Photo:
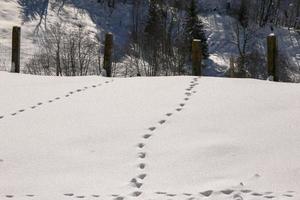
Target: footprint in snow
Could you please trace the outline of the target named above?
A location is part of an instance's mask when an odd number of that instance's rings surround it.
[[[140,143],[138,145],[139,148],[143,148],[145,145],[146,144]]]
[[[173,115],[172,113],[167,113],[166,116],[170,116],[169,117]]]
[[[25,111],[25,109],[20,109],[19,112],[21,113]]]
[[[146,165],[143,163],[141,163],[138,165],[140,169],[145,169]]]
[[[69,97],[71,95],[68,94],[66,95],[65,96],[65,97]]]
[[[221,193],[228,195],[232,194],[234,191],[235,190],[228,189],[226,190],[222,190]]]
[[[56,97],[55,100],[59,100],[60,98],[61,97]]]
[[[137,176],[139,177],[137,178],[143,179],[141,180],[146,179],[144,178],[148,175],[146,174],[141,174]]]
[[[188,198],[186,199],[188,200],[195,200],[195,197],[190,197]]]
[[[183,107],[186,105],[183,103],[181,103],[180,106]]]
[[[99,198],[100,196],[101,195],[97,195],[93,194],[95,195],[91,195],[92,197]]]
[[[3,119],[4,117],[5,116],[0,116],[0,119]]]
[[[175,194],[166,194],[166,196],[173,197],[178,196]]]
[[[239,194],[235,194],[233,197],[233,199],[238,200],[243,200],[243,197]]]
[[[13,195],[7,195],[4,197],[9,198],[13,198],[15,196]]]
[[[263,196],[263,194],[254,192],[255,193],[251,193],[251,195],[256,196]]]
[[[14,116],[18,114],[17,113],[13,113],[10,115]]]
[[[156,194],[163,195],[168,194],[165,192],[156,192]]]
[[[182,108],[177,108],[176,111],[178,111],[178,112],[182,111]]]
[[[187,193],[183,193],[184,196],[191,196],[193,194]]]
[[[293,197],[293,195],[291,194],[283,194],[283,196],[288,197]]]
[[[252,192],[252,190],[245,189],[240,191],[243,193],[248,193]]]
[[[34,197],[36,195],[30,194],[25,195],[28,197]]]
[[[161,120],[160,119],[159,124],[163,124],[167,121],[165,120]]]
[[[31,106],[31,109],[35,109],[37,107],[35,106]]]
[[[113,200],[124,200],[125,198],[121,196],[117,197]]]
[[[52,103],[53,101],[54,100],[49,100],[48,103]]]
[[[82,90],[81,89],[77,89],[76,92],[81,92]]]
[[[138,157],[142,159],[144,159],[146,157],[146,153],[142,152],[138,154]]]
[[[157,128],[155,127],[150,127],[149,130],[151,131],[153,131]]]
[[[185,101],[188,101],[190,99],[188,98],[184,98]]]
[[[44,103],[40,102],[36,104],[39,105],[39,106],[43,104]]]
[[[64,196],[74,196],[74,194],[72,193],[68,193],[64,194]]]
[[[264,196],[264,198],[268,199],[272,199],[276,197],[271,195],[269,196]]]
[[[146,134],[142,137],[145,139],[149,139],[152,135],[150,134]]]
[[[207,190],[209,191],[200,192],[200,194],[206,197],[208,197],[212,195],[213,191],[214,190]]]
[[[80,198],[81,199],[86,197],[82,195],[78,196],[76,196],[76,198]]]
[[[131,196],[137,197],[141,195],[143,193],[139,191],[136,191],[132,193]]]

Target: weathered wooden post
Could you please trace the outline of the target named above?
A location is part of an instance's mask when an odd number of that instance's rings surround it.
[[[273,76],[273,80],[276,81],[278,81],[278,70],[276,65],[277,63],[277,39],[275,35],[276,34],[270,34],[267,38],[267,53],[268,71],[268,76]]]
[[[201,76],[202,74],[202,58],[201,41],[198,39],[194,39],[192,43],[192,72],[194,76]]]
[[[104,56],[104,60],[103,67],[106,71],[106,75],[107,77],[111,77],[112,75],[112,60],[113,44],[113,34],[111,33],[107,33],[105,37],[105,43]]]
[[[12,59],[11,68],[11,72],[20,73],[20,52],[21,34],[21,28],[16,26],[13,27],[12,36]]]
[[[235,69],[234,63],[235,65],[234,61],[235,63],[234,58],[232,55],[230,58],[230,70],[229,71],[230,75],[229,73],[230,78],[235,78],[234,71],[235,73],[234,69]]]

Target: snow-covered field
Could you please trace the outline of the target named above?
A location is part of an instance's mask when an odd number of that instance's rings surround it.
[[[235,79],[184,77],[165,77],[149,78],[111,79],[100,77],[81,77],[71,78],[41,77],[0,72],[0,199],[8,199],[25,200],[30,199],[47,200],[82,199],[166,199],[248,200],[271,199],[299,199],[300,177],[300,86],[296,84],[287,84],[245,79]]]

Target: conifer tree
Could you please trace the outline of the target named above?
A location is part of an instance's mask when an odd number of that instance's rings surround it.
[[[188,49],[189,55],[191,55],[191,48],[193,39],[200,39],[201,41],[201,46],[204,60],[205,58],[206,60],[209,56],[208,45],[206,36],[204,30],[204,26],[202,21],[198,16],[198,10],[197,5],[195,0],[191,0],[189,7],[188,5],[186,16],[184,29],[185,39],[186,44]]]
[[[161,46],[163,38],[163,28],[161,12],[159,5],[159,0],[150,0],[148,15],[148,19],[145,28],[144,32],[145,34],[145,44],[144,51],[148,53],[147,54],[146,56],[149,63],[152,66],[150,74],[154,76],[156,76],[158,71],[159,71],[158,66],[159,68],[159,57],[161,53]]]

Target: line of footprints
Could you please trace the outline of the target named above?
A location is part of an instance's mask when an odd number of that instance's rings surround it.
[[[147,175],[145,172],[146,164],[143,162],[145,161],[147,156],[147,152],[143,151],[146,144],[146,141],[153,136],[153,134],[157,128],[157,127],[153,126],[148,128],[149,133],[147,133],[142,136],[142,140],[137,146],[138,151],[138,155],[137,156],[140,162],[137,167],[140,172],[141,172],[138,176],[131,179],[130,181],[130,185],[137,190],[131,194],[131,196],[136,197],[140,196],[143,193],[141,189],[144,183],[142,182],[146,179]],[[181,112],[185,106],[187,101],[189,101],[191,96],[195,93],[194,87],[198,85],[198,78],[195,78],[190,82],[190,86],[185,90],[185,94],[184,103],[180,103],[178,107],[175,110],[175,112]],[[165,124],[167,120],[163,119],[158,122],[159,125],[163,125]],[[174,113],[169,112],[171,113],[167,113],[165,117],[171,117]]]
[[[190,200],[195,200],[204,198],[208,198],[212,196],[220,194],[225,195],[231,195],[233,200],[246,200],[245,195],[250,195],[253,197],[257,197],[267,199],[275,199],[279,196],[289,198],[295,197],[296,191],[288,191],[280,195],[276,195],[272,192],[265,192],[259,193],[251,190],[245,189],[239,190],[227,189],[225,190],[217,191],[209,190],[197,193],[197,194],[188,193],[184,193],[178,194],[165,192],[161,191],[155,192],[152,195],[157,197],[154,199],[166,199],[171,200],[172,198]],[[153,126],[148,128],[149,133],[143,134],[141,142],[137,144],[137,157],[140,162],[137,166],[138,170],[140,173],[135,177],[130,180],[130,186],[136,190],[129,195],[132,197],[140,197],[143,193],[142,188],[144,181],[147,177],[145,161],[147,157],[147,152],[144,151],[147,140],[152,137],[157,127]],[[127,198],[118,194],[112,194],[108,196],[104,196],[96,194],[88,195],[80,195],[72,193],[66,193],[62,196],[68,197],[72,197],[78,199],[91,199],[89,198],[102,199],[125,200]],[[185,98],[184,99],[185,103],[180,103],[178,107],[175,110],[176,113],[182,111],[186,104],[186,102],[190,100],[191,96],[197,92],[194,88],[198,85],[198,78],[194,78],[190,83],[190,86],[186,89],[184,94]],[[85,87],[68,93],[63,97],[67,98],[76,93],[82,92],[90,88],[96,88],[102,85],[100,82],[98,85],[93,85],[90,87]],[[168,121],[165,119],[158,121],[158,125],[163,125]],[[61,99],[61,97],[56,97],[56,98],[49,100],[48,103],[52,103],[53,102]],[[40,102],[35,105],[29,108],[34,109],[44,104]],[[25,109],[22,109],[17,112],[11,114],[11,116],[14,116],[25,111]],[[32,194],[28,194],[24,197],[33,198],[38,196]],[[13,195],[10,195],[5,195],[6,198],[13,198],[17,196]],[[167,113],[165,117],[170,117],[175,113]],[[0,119],[2,119],[6,116],[0,116]],[[109,84],[109,81],[104,82]],[[3,162],[0,158],[0,163]]]
[[[2,120],[9,116],[13,117],[19,114],[23,113],[28,110],[33,110],[46,104],[50,104],[60,100],[63,98],[70,98],[72,95],[83,92],[87,90],[92,88],[96,88],[102,86],[102,83],[98,83],[100,84],[96,84],[89,86],[91,87],[85,86],[84,88],[80,88],[73,91],[71,91],[66,94],[62,97],[57,97],[47,100],[49,101],[43,102],[39,102],[31,106],[27,109],[23,108],[24,109],[19,109],[18,111],[14,112],[7,116],[3,115],[0,115],[0,120]],[[110,83],[110,81],[105,81],[105,85],[106,84]]]

